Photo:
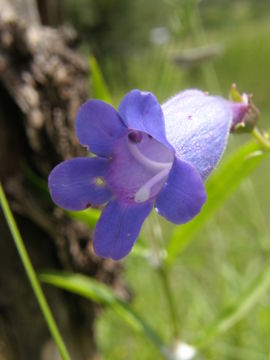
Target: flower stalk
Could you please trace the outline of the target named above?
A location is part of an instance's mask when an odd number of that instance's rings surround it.
[[[173,334],[174,340],[179,340],[180,338],[180,332],[178,320],[178,314],[176,305],[174,299],[173,293],[170,284],[170,282],[168,274],[168,268],[164,265],[162,261],[161,260],[160,265],[157,269],[163,288],[164,294],[167,300],[169,312]]]
[[[264,150],[270,151],[270,142],[267,136],[262,133],[257,127],[254,127],[253,131],[252,129],[252,134],[256,140],[257,140]]]
[[[155,220],[154,226],[149,223],[149,227],[151,228],[151,234],[153,250],[157,259],[155,268],[160,279],[161,284],[163,289],[164,295],[167,301],[169,313],[170,321],[172,329],[174,343],[175,342],[180,340],[180,335],[179,318],[175,301],[173,294],[172,287],[171,289],[170,279],[168,271],[168,267],[164,263],[163,258],[161,255],[163,249],[159,249],[164,247],[164,238],[163,238],[161,226],[158,219],[157,214],[153,212],[154,216],[154,222]]]

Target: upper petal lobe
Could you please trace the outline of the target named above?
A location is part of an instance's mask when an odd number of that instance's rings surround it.
[[[100,156],[109,157],[111,153],[113,142],[126,131],[126,127],[123,123],[118,113],[111,105],[99,100],[89,100],[80,107],[77,114],[75,122],[75,128],[77,136],[81,144],[88,146],[90,151]]]
[[[128,128],[141,131],[147,133],[153,137],[160,142],[171,148],[173,147],[169,144],[167,140],[165,131],[164,118],[162,110],[156,98],[152,93],[148,92],[143,92],[139,90],[132,90],[125,96],[120,104],[119,109],[119,113],[124,122]]]

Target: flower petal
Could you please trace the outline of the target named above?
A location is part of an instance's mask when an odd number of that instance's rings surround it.
[[[97,158],[75,158],[73,159],[64,161],[55,167],[49,175],[49,187],[51,196],[54,202],[61,207],[70,210],[82,210],[92,205],[98,205],[107,202],[112,196],[110,190],[103,184],[98,185],[98,181],[102,179],[107,173],[109,161],[107,159]]]
[[[170,221],[176,224],[182,224],[189,221],[200,212],[202,206],[206,200],[206,195],[203,182],[197,170],[190,164],[175,158],[175,160],[167,180],[157,198],[155,206],[158,213]]]
[[[207,177],[216,166],[226,146],[232,120],[232,113],[228,102],[221,98],[210,96],[199,90],[187,90],[168,100],[162,107],[165,119],[166,133],[168,139],[175,148],[177,157],[191,163],[196,167],[203,179]]]
[[[149,214],[153,206],[152,202],[141,204],[129,204],[115,200],[113,200],[104,209],[94,231],[93,243],[96,254],[105,258],[111,258],[115,260],[119,260],[128,254],[131,250],[139,234],[142,225],[145,219]]]
[[[119,109],[119,113],[124,122],[128,128],[145,132],[153,137],[157,140],[169,147],[172,148],[171,144],[169,144],[166,135],[165,131],[164,118],[162,110],[156,98],[152,93],[148,92],[143,92],[136,89],[131,91],[125,96],[120,104]]]
[[[82,145],[88,146],[90,151],[100,156],[110,157],[112,145],[115,139],[122,135],[123,132],[127,130],[116,110],[111,105],[99,100],[89,100],[82,105],[79,109],[76,117],[75,124],[76,133],[79,140]]]

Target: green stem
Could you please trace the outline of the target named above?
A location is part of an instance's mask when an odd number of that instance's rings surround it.
[[[63,360],[72,360],[68,352],[60,333],[52,314],[46,299],[35,272],[19,231],[5,195],[1,182],[0,183],[0,203],[11,233],[20,257],[36,298],[39,304],[41,310],[46,321],[49,329],[61,356]]]
[[[159,268],[158,266],[158,273],[160,277],[163,286],[164,292],[165,295],[168,303],[168,307],[170,315],[172,327],[173,332],[174,340],[179,340],[180,338],[180,332],[178,322],[178,315],[177,310],[169,280],[167,269],[161,261],[161,264]]]
[[[170,285],[170,281],[168,271],[168,269],[164,263],[163,259],[158,249],[158,245],[164,247],[164,240],[162,234],[162,230],[156,213],[154,213],[154,218],[155,222],[154,227],[152,227],[153,248],[156,254],[155,254],[158,259],[156,268],[162,284],[165,296],[167,300],[169,312],[169,316],[170,316],[174,340],[180,340],[180,333],[177,308],[175,303],[173,293]]]
[[[264,149],[269,151],[270,149],[270,141],[265,137],[263,135],[259,130],[257,127],[255,127],[252,132],[252,134],[259,143]]]

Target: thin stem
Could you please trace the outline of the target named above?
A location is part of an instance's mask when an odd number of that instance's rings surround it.
[[[168,273],[166,266],[165,267],[162,261],[161,261],[160,265],[157,270],[161,280],[166,298],[168,303],[168,305],[171,321],[174,339],[175,340],[179,340],[180,338],[180,332],[178,322],[178,315],[177,310],[172,291],[170,284]]]
[[[252,134],[256,139],[259,143],[264,149],[269,151],[270,149],[270,141],[265,137],[263,135],[256,126],[255,128],[254,126],[253,132],[252,130]]]
[[[72,360],[68,352],[52,314],[44,294],[37,277],[19,231],[5,195],[1,182],[0,183],[0,204],[7,222],[14,241],[28,278],[32,287],[34,293],[39,304],[40,308],[47,323],[49,329],[61,356],[63,360]]]
[[[180,333],[177,308],[174,298],[171,286],[170,285],[170,281],[168,271],[168,269],[164,263],[164,262],[158,247],[157,242],[162,246],[164,245],[164,240],[162,235],[162,231],[156,212],[155,215],[155,223],[154,230],[152,227],[152,233],[153,247],[155,252],[155,256],[156,256],[158,260],[156,263],[157,274],[159,275],[165,296],[167,300],[170,318],[173,332],[174,340],[180,340]]]

